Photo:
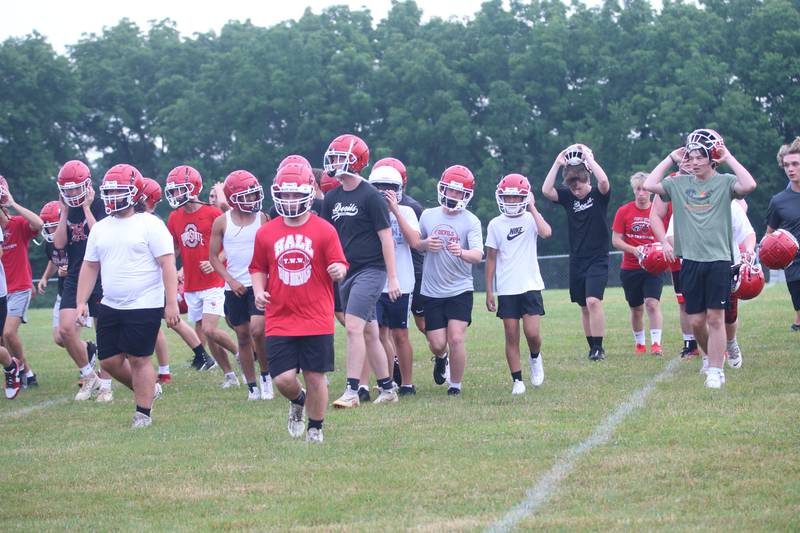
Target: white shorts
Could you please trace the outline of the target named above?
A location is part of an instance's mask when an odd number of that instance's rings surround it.
[[[216,287],[200,291],[188,292],[184,292],[184,298],[187,304],[188,310],[187,316],[190,321],[195,322],[202,320],[204,314],[220,316],[224,316],[224,307],[225,295],[223,287]]]
[[[26,290],[12,292],[7,294],[7,316],[21,318],[22,323],[27,323],[27,313],[32,297],[32,292],[31,288]]]
[[[58,329],[60,322],[60,308],[61,296],[58,294],[53,307],[52,321],[52,325],[54,329]],[[93,317],[89,316],[86,319],[82,327],[93,328]]]

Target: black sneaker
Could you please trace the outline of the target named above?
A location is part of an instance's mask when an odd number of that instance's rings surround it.
[[[794,324],[794,323],[790,326],[790,330],[793,332],[795,332],[800,331],[800,324]]]
[[[20,373],[19,377],[20,379],[20,384],[22,389],[27,389],[29,384],[27,374],[26,376],[26,371],[23,369]]]
[[[449,387],[447,391],[447,395],[450,396],[459,396],[461,393],[461,389],[453,387]]]
[[[688,345],[685,345],[680,354],[681,359],[687,360],[699,355],[699,352],[697,348],[692,348]]]
[[[595,349],[591,347],[588,353],[588,359],[592,361],[594,361],[596,360],[595,355]]]
[[[402,383],[402,375],[400,369],[399,360],[396,355],[394,359],[393,374],[393,378],[394,382],[399,384]]]
[[[416,394],[416,390],[414,385],[409,385],[411,386],[401,386],[398,391],[398,395],[401,396],[405,396],[414,395]]]
[[[369,389],[366,387],[359,387],[358,391],[357,391],[360,403],[361,402],[370,402],[371,400]]]
[[[203,355],[201,354],[199,355],[197,354],[196,353],[190,363],[190,366],[196,370],[200,371],[204,365],[205,363],[205,359]]]
[[[39,386],[37,378],[35,374],[27,378],[27,386],[30,387],[37,387]]]
[[[604,348],[601,347],[597,349],[596,354],[597,359],[595,360],[600,361],[605,359],[605,353]]]
[[[434,356],[432,359],[434,362],[433,376],[434,382],[438,385],[444,384],[446,380],[446,374],[448,363],[448,356],[446,352],[444,357],[438,357]]]
[[[216,367],[217,365],[216,361],[209,355],[207,353],[205,354],[204,355],[204,363],[200,369],[202,371],[207,371],[212,369]]]

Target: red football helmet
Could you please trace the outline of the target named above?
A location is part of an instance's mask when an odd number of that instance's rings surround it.
[[[756,265],[746,262],[741,263],[732,267],[732,280],[731,295],[742,300],[749,300],[754,298],[760,294],[765,285],[765,277],[760,265]]]
[[[145,206],[148,211],[152,211],[155,207],[157,203],[161,201],[162,197],[162,190],[160,184],[152,178],[147,177],[143,177],[143,186],[140,200]]]
[[[672,263],[668,262],[664,254],[663,247],[659,241],[654,243],[646,244],[641,247],[639,261],[641,268],[654,275],[658,275],[669,269]]]
[[[301,164],[291,163],[279,169],[271,188],[271,194],[275,208],[280,216],[292,218],[301,216],[311,209],[315,193],[315,180],[311,169]]]
[[[131,165],[125,164],[117,164],[107,171],[100,186],[101,198],[105,205],[105,209],[107,214],[118,212],[133,206],[140,200],[143,188],[143,178],[139,170]]]
[[[338,177],[343,174],[356,175],[369,164],[369,149],[366,143],[362,139],[355,135],[351,134],[345,134],[337,137],[331,142],[324,155],[323,167],[330,177]]]
[[[326,173],[323,173],[320,180],[320,188],[324,194],[325,194],[341,185],[341,182],[335,178],[330,176]]]
[[[460,165],[454,165],[447,168],[443,173],[438,184],[438,202],[441,206],[451,210],[464,210],[473,196],[475,179],[472,173],[467,167]],[[458,198],[447,195],[451,193],[462,197]]]
[[[402,188],[405,189],[407,184],[407,173],[405,165],[398,159],[391,157],[387,157],[379,160],[373,166],[373,170],[383,166],[389,166],[394,168],[400,173],[402,180]]]
[[[779,229],[774,232],[764,236],[760,243],[759,254],[759,259],[761,263],[768,268],[775,270],[780,270],[789,266],[794,260],[798,252],[798,242],[792,233],[784,229]]]
[[[0,174],[0,206],[5,206],[8,202],[8,184],[5,178]]]
[[[223,191],[228,201],[229,205],[243,212],[254,213],[260,211],[261,209],[264,196],[262,187],[257,178],[250,172],[243,170],[236,170],[228,175],[224,182]]]
[[[57,201],[52,201],[45,204],[40,211],[40,218],[42,219],[43,223],[41,234],[45,241],[52,243],[54,239],[54,234],[59,222],[61,215],[61,203]]]
[[[310,162],[304,157],[300,155],[294,154],[287,156],[282,160],[278,166],[278,170],[287,164],[294,163],[301,164],[312,168]]]
[[[502,178],[497,187],[496,194],[495,194],[498,207],[501,213],[510,216],[517,216],[522,214],[526,211],[529,202],[530,184],[528,179],[524,176],[520,174],[509,174]],[[521,197],[523,200],[516,202],[508,202],[505,197]]]
[[[91,186],[91,173],[87,165],[80,161],[76,160],[71,160],[63,165],[58,174],[57,183],[61,196],[65,204],[69,207],[79,207],[84,201]]]
[[[565,164],[569,166],[575,166],[583,164],[588,170],[589,167],[586,162],[586,156],[580,146],[576,144],[570,146],[565,150],[564,159]]]
[[[169,204],[173,209],[177,208],[198,197],[203,189],[202,177],[198,171],[192,167],[187,165],[181,165],[171,170],[167,177],[166,185],[164,193]]]
[[[402,177],[399,171],[391,166],[385,165],[382,167],[374,167],[369,177],[369,183],[380,191],[385,190],[391,190],[394,192],[398,202],[401,200],[403,186]]]

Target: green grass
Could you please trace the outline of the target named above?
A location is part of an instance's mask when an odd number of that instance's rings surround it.
[[[327,412],[324,445],[312,447],[291,439],[286,431],[287,401],[246,402],[246,390],[220,390],[221,374],[199,374],[183,366],[190,353],[171,332],[173,382],[154,408],[154,425],[147,430],[131,431],[132,394],[117,384],[112,405],[63,401],[74,394],[77,372],[66,353],[51,344],[49,310],[34,310],[22,333],[42,385],[0,405],[0,476],[4,531],[90,530],[95,531],[305,531],[367,531],[372,530],[479,531],[505,515],[569,448],[587,438],[620,403],[659,373],[681,348],[676,305],[670,289],[664,290],[665,357],[633,357],[627,307],[620,289],[607,290],[607,361],[590,364],[577,310],[564,291],[546,291],[543,326],[546,384],[522,397],[511,397],[500,321],[483,309],[483,295],[476,295],[475,319],[467,337],[469,356],[462,398],[451,398],[432,382],[430,357],[421,335],[414,331],[416,397],[388,406],[365,405],[355,410]],[[745,360],[742,370],[726,370],[727,383],[721,391],[707,391],[698,373],[699,361],[686,362],[620,425],[610,442],[584,455],[542,509],[519,524],[520,530],[797,530],[800,526],[800,334],[788,332],[793,313],[785,287],[776,286],[740,308],[740,340]],[[344,386],[343,335],[337,335],[337,372],[332,374],[331,400]],[[20,415],[16,411],[54,399],[61,402]]]

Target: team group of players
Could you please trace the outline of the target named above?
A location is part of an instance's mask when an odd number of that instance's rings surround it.
[[[426,209],[406,194],[406,167],[394,157],[379,160],[365,177],[370,152],[363,139],[346,133],[331,141],[319,171],[300,155],[290,155],[281,162],[269,190],[274,204],[269,217],[261,210],[265,193],[257,177],[244,170],[234,171],[210,196],[212,206],[200,200],[202,177],[192,166],[178,166],[168,174],[163,194],[173,210],[166,224],[152,214],[163,193],[159,184],[125,163],[106,172],[96,198],[88,166],[78,160],[65,163],[58,175],[59,200],[46,204],[38,215],[16,203],[4,180],[0,181],[0,223],[4,231],[0,297],[4,349],[0,348],[7,399],[38,382],[17,335],[33,293],[27,243],[41,232],[50,261],[36,290],[45,291],[48,278],[57,273],[59,289],[53,315],[54,341],[65,348],[81,372],[77,400],[112,401],[112,378],[133,389],[136,406],[133,427],[150,426],[152,404],[172,378],[161,320],[177,332],[195,354],[191,365],[199,370],[222,368],[224,389],[241,385],[230,360],[237,359],[251,400],[274,398],[273,385],[289,400],[288,432],[320,443],[328,396],[326,373],[334,369],[334,316],[346,329],[346,388],[332,406],[349,409],[370,400],[369,376],[377,378],[376,403],[390,403],[415,392],[408,315],[426,336],[433,358],[433,379],[452,396],[460,396],[467,358],[465,338],[473,310],[473,266],[486,258],[486,308],[502,319],[513,394],[524,394],[520,350],[520,324],[529,348],[530,384],[540,386],[544,379],[540,318],[545,315],[536,239],[551,237],[552,229],[536,208],[530,181],[522,174],[508,174],[497,184],[496,199],[500,214],[488,224],[485,246],[479,219],[467,209],[474,192],[474,175],[460,164],[445,169],[437,187],[438,207]],[[713,130],[696,130],[649,174],[639,172],[630,179],[634,200],[620,207],[610,229],[607,219],[611,183],[589,148],[577,143],[560,152],[543,182],[542,195],[565,208],[570,246],[570,299],[579,305],[591,361],[605,359],[603,295],[608,278],[609,244],[624,252],[621,279],[630,309],[635,354],[647,353],[643,314],[650,318],[650,352],[661,355],[661,272],[649,264],[671,265],[681,310],[685,359],[702,352],[706,387],[719,388],[724,382],[723,361],[738,369],[743,362],[736,338],[736,298],[731,296],[731,266],[754,265],[756,239],[742,200],[757,184]],[[791,183],[769,203],[768,234],[781,229],[800,238],[800,139],[781,148],[778,159]],[[797,316],[791,329],[800,331],[800,259],[795,258],[785,273]],[[95,323],[97,344],[81,340],[80,328]],[[235,341],[219,325],[222,317],[235,332]],[[716,172],[719,164],[726,164],[734,174]],[[181,303],[194,329],[181,319]],[[157,374],[150,360],[154,351],[159,361]],[[555,187],[560,173],[564,187]]]

